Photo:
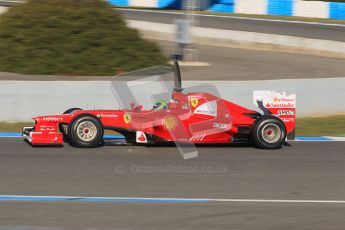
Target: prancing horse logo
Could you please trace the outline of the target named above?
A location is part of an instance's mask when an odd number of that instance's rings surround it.
[[[197,107],[198,103],[199,103],[198,98],[191,98],[190,101],[191,99],[191,104],[193,108]]]
[[[131,114],[129,113],[125,113],[123,118],[125,123],[128,124],[131,122]]]

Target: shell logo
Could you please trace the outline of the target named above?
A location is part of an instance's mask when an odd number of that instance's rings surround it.
[[[127,124],[129,124],[131,121],[131,114],[129,113],[125,113],[123,117],[124,122]]]
[[[169,115],[170,116],[166,116],[163,120],[162,124],[166,130],[175,130],[176,126],[177,128],[178,122],[175,116]]]
[[[199,102],[198,98],[192,98],[190,99],[191,103],[191,104],[193,108],[198,107],[196,106],[200,103]]]

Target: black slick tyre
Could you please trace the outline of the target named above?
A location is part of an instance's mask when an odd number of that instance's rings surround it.
[[[68,126],[68,137],[70,141],[70,144],[76,147],[83,148],[92,148],[100,146],[102,142],[104,131],[103,127],[99,120],[96,118],[92,116],[88,115],[84,115],[77,117],[72,120],[72,121]]]
[[[274,116],[268,115],[264,115],[266,116],[259,117],[254,124],[253,127],[251,135],[253,143],[256,147],[263,149],[275,149],[280,148],[283,144],[286,138],[286,129],[284,123],[278,118]]]

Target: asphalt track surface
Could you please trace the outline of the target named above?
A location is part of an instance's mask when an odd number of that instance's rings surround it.
[[[198,18],[198,26],[203,27],[216,28],[221,29],[245,31],[292,36],[330,40],[345,42],[345,26],[319,24],[315,23],[315,24],[299,22],[266,20],[235,17],[221,17],[206,15],[200,15]],[[171,12],[167,13],[156,11],[120,9],[125,19],[156,22],[169,24],[174,23],[174,20],[183,17],[181,14]]]
[[[184,80],[238,80],[242,81],[251,80],[293,79],[337,78],[345,76],[345,69],[344,60],[340,59],[288,53],[264,51],[230,48],[197,45],[198,61],[209,63],[209,67],[182,67],[182,76]],[[176,45],[170,42],[156,41],[161,47],[165,54],[172,54],[176,49]]]
[[[255,149],[247,146],[241,147],[199,147],[199,158],[184,161],[174,147],[112,146],[106,146],[95,149],[79,149],[66,146],[62,148],[33,148],[21,140],[22,139],[0,139],[0,195],[72,196],[121,197],[200,198],[309,200],[345,200],[345,156],[344,152],[345,142],[293,142],[291,146],[285,146],[281,149],[271,151]],[[34,226],[55,227],[67,229],[256,229],[344,229],[345,204],[338,203],[328,204],[312,203],[234,202],[184,203],[173,202],[169,203],[121,202],[123,203],[69,201],[55,202],[37,201],[39,202],[0,201],[0,226],[18,227],[23,226]]]
[[[198,59],[202,62],[207,62],[211,66],[201,67],[186,66],[182,67],[182,74],[183,80],[260,80],[283,79],[296,79],[333,78],[344,77],[345,70],[344,59],[339,59],[287,53],[254,50],[230,48],[207,46],[197,46],[198,54]],[[51,76],[25,75],[9,73],[0,73],[0,80],[55,80],[111,80],[112,77],[86,76],[82,77],[70,76]],[[176,52],[176,47],[174,43],[162,41],[156,41],[167,56]]]

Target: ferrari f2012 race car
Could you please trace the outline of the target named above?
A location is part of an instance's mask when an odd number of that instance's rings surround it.
[[[112,130],[122,134],[127,143],[134,144],[178,143],[211,144],[241,143],[248,142],[260,148],[269,149],[279,148],[286,140],[294,138],[296,101],[295,95],[288,95],[284,92],[258,91],[254,92],[254,102],[262,112],[248,109],[214,95],[204,92],[183,92],[181,81],[180,69],[177,60],[173,65],[175,86],[169,102],[157,102],[152,109],[144,109],[140,106],[132,106],[126,109],[106,110],[85,110],[77,108],[73,108],[60,115],[40,116],[33,118],[35,122],[34,127],[23,127],[23,137],[33,145],[62,145],[64,141],[76,147],[90,148],[100,146],[103,142],[104,129]]]

